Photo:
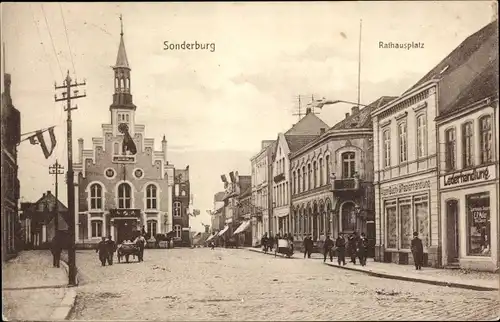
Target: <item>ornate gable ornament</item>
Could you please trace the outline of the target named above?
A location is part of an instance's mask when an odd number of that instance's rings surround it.
[[[345,146],[352,146],[352,144],[350,140],[351,139],[346,139]]]

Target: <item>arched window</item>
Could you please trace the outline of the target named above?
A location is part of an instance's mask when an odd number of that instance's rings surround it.
[[[325,217],[324,206],[323,204],[319,206],[320,211],[319,213],[320,219],[320,234],[325,234]]]
[[[345,233],[346,232],[356,231],[357,227],[356,226],[356,218],[355,207],[353,203],[352,202],[348,202],[342,205],[342,229]]]
[[[480,160],[481,164],[488,163],[492,161],[492,127],[491,116],[483,116],[479,121],[480,125],[480,144],[481,156]]]
[[[330,157],[328,154],[325,159],[326,169],[326,176],[328,184],[330,180],[330,174],[331,176],[330,169]]]
[[[425,151],[427,139],[427,133],[426,128],[427,128],[425,115],[421,115],[417,117],[417,157],[420,158],[424,156],[425,156]]]
[[[181,237],[182,229],[180,225],[174,225],[174,229],[173,229],[175,234],[175,238],[176,238],[180,239]]]
[[[175,203],[174,201],[173,208],[174,208],[173,211],[174,216],[177,217],[181,216],[181,202],[177,201]]]
[[[463,163],[462,167],[465,168],[470,167],[474,165],[474,159],[473,146],[474,148],[473,139],[473,121],[463,124],[462,129],[462,137],[463,149],[462,153],[463,159]]]
[[[452,128],[445,131],[445,152],[446,170],[450,171],[455,169],[456,167],[456,135],[455,130],[456,129]]]
[[[407,127],[405,122],[401,122],[398,127],[399,143],[399,157],[400,163],[406,162],[407,160]]]
[[[307,167],[303,166],[302,171],[303,176],[302,185],[302,191],[306,191],[308,189],[306,188],[307,176],[306,168]]]
[[[300,227],[299,229],[299,219],[300,221],[299,209],[296,209],[295,211],[294,234],[296,236],[298,235],[299,231]]]
[[[157,221],[155,220],[148,220],[147,223],[147,231],[150,236],[156,236],[157,232]]]
[[[345,178],[352,178],[355,172],[355,153],[353,152],[345,152],[341,155],[342,159],[342,177]]]
[[[151,184],[147,186],[146,191],[146,208],[149,209],[157,209],[157,188],[155,185]]]
[[[316,188],[318,184],[318,170],[317,163],[315,160],[313,163],[313,173],[314,171],[313,178],[313,187],[311,188]]]
[[[123,209],[131,208],[131,188],[129,184],[125,183],[121,183],[118,187],[118,208]]]
[[[92,184],[90,188],[90,206],[91,210],[102,210],[103,206],[102,203],[102,186],[99,184]]]
[[[313,173],[312,169],[311,164],[308,164],[307,171],[308,171],[308,175],[307,190],[309,190],[313,188]]]
[[[319,177],[320,175],[320,180],[319,185],[322,186],[324,185],[324,166],[322,157],[319,161],[319,166],[320,172]]]
[[[117,92],[119,89],[119,81],[117,77],[115,77],[115,91]]]
[[[292,193],[295,194],[297,193],[297,188],[296,183],[297,175],[296,171],[293,172],[292,181]]]

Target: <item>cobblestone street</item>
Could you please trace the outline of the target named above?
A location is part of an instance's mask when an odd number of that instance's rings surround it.
[[[301,260],[278,258],[244,250],[203,248],[199,249],[147,250],[144,263],[116,264],[112,266],[101,267],[94,251],[77,251],[77,264],[79,268],[80,286],[78,290],[77,304],[71,319],[76,320],[297,320],[491,320],[499,315],[498,292],[474,291],[371,277],[360,273],[336,269],[325,265],[320,260]]]

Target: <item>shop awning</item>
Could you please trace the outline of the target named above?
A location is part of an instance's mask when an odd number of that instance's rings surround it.
[[[218,236],[222,236],[229,228],[229,226],[225,226],[223,230],[221,230],[218,234]]]
[[[213,239],[217,234],[213,234],[209,236],[205,241],[206,242],[207,242]]]
[[[246,221],[244,221],[236,230],[233,234],[233,235],[241,233],[247,230],[250,226],[251,222],[248,220]]]

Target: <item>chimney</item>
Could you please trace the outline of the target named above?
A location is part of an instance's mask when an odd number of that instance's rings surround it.
[[[359,113],[359,106],[353,106],[351,109],[351,114],[353,115]]]
[[[51,191],[49,189],[47,192],[47,195],[51,195]]]
[[[311,108],[307,107],[309,108],[306,108],[306,114],[307,116],[310,112],[311,114]]]
[[[83,161],[83,152],[84,142],[83,138],[79,138],[78,141],[79,150],[78,163],[82,163]]]
[[[324,128],[320,128],[320,133],[321,135],[325,133],[326,129]]]
[[[349,117],[349,113],[345,113],[345,118],[347,119]]]
[[[166,135],[163,135],[162,144],[162,149],[164,161],[167,162],[167,142],[165,136]]]

